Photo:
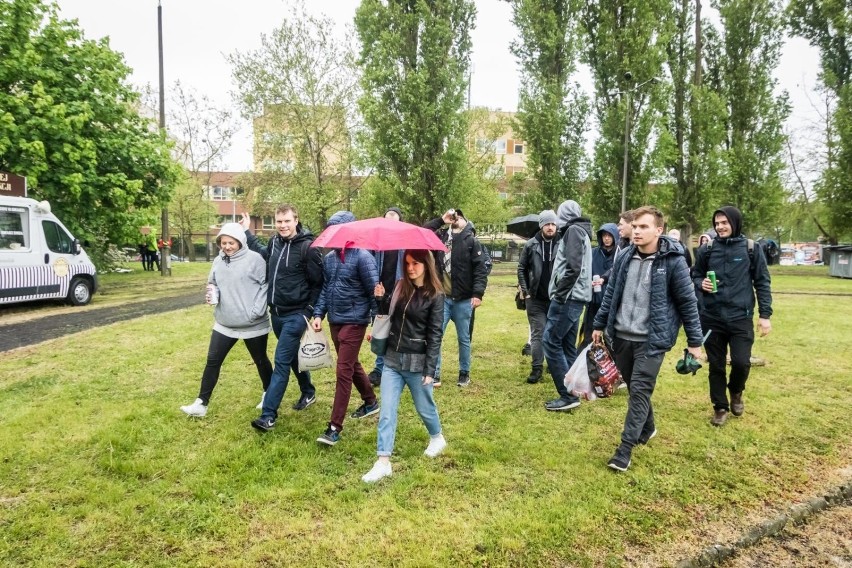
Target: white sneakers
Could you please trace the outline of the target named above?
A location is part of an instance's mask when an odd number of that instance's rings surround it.
[[[378,459],[371,470],[362,476],[362,481],[368,483],[374,483],[385,477],[392,476],[392,468],[390,462],[386,462]]]
[[[439,434],[431,438],[429,444],[424,453],[428,457],[433,458],[438,456],[443,452],[447,445],[446,440],[440,432]]]
[[[263,393],[260,401],[256,407],[256,409],[261,410],[262,410],[265,399],[266,390]]]
[[[200,398],[197,398],[191,405],[181,406],[180,409],[185,413],[190,416],[198,417],[202,417],[206,416],[207,412],[207,406],[205,406]]]

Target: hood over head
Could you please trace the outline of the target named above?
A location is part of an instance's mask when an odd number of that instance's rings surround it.
[[[220,245],[221,236],[228,236],[238,241],[241,250],[246,248],[247,240],[245,231],[240,223],[232,222],[223,225],[216,238],[217,245]]]
[[[327,223],[326,227],[352,222],[354,222],[356,219],[353,213],[349,211],[342,210],[335,213],[330,217]]]
[[[567,200],[558,206],[557,214],[558,220],[557,224],[560,229],[567,225],[571,221],[580,217],[582,214],[580,206],[575,200]]]
[[[613,246],[616,246],[618,244],[620,237],[618,227],[615,223],[606,223],[600,227],[596,234],[598,246],[603,247],[602,236],[605,232],[609,234],[613,237]]]
[[[721,213],[727,217],[732,229],[731,238],[739,237],[742,233],[742,214],[739,209],[733,206],[724,206],[714,211],[712,219],[713,226],[715,226],[715,219],[716,215]]]

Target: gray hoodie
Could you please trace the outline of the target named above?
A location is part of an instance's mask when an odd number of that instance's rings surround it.
[[[563,303],[568,300],[588,303],[592,297],[591,277],[592,273],[591,224],[588,218],[581,217],[580,205],[572,200],[567,200],[559,206],[557,213],[559,232],[559,243],[551,277],[549,292],[551,300]]]
[[[228,337],[239,339],[257,337],[268,333],[271,329],[267,312],[267,298],[266,263],[261,255],[247,248],[245,231],[239,223],[226,223],[217,235],[217,245],[222,236],[228,236],[240,242],[240,249],[228,257],[222,251],[214,260],[207,282],[218,286],[220,297],[214,311],[215,323],[212,329]]]

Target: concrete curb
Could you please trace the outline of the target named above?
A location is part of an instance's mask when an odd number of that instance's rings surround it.
[[[715,544],[704,549],[696,557],[680,561],[676,564],[676,568],[708,568],[716,566],[736,554],[740,550],[753,546],[763,538],[775,536],[781,532],[787,525],[800,524],[813,515],[828,508],[843,504],[852,504],[852,480],[831,489],[822,496],[812,498],[804,502],[798,503],[789,507],[786,512],[752,527],[735,542],[728,544]]]

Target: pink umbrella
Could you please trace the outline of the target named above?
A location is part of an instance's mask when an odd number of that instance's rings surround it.
[[[447,252],[446,248],[434,232],[409,223],[383,218],[368,219],[335,225],[327,227],[315,240],[311,246],[343,249],[352,248],[358,248],[379,251],[410,249],[435,250]]]

